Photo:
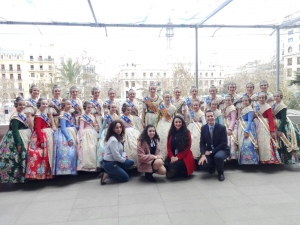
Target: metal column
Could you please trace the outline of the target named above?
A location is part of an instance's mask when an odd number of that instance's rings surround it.
[[[278,26],[276,29],[276,91],[278,91],[280,87],[279,86],[280,82],[279,84],[280,68],[280,29]]]
[[[196,55],[195,60],[195,80],[197,89],[198,91],[198,29],[199,28],[195,27],[195,52],[196,50],[195,55]]]

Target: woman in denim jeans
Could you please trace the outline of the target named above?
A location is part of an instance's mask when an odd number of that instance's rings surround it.
[[[109,125],[105,141],[106,142],[104,155],[103,160],[101,163],[103,168],[105,172],[102,172],[99,176],[101,185],[104,185],[107,178],[113,179],[122,182],[127,182],[129,179],[129,175],[124,171],[133,166],[134,162],[133,160],[129,159],[124,150],[124,143],[123,139],[125,131],[124,125],[121,120],[115,120]]]

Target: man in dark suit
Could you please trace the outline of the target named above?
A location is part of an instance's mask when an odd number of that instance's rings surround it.
[[[216,123],[215,122],[214,114],[212,110],[207,110],[205,114],[207,124],[202,126],[201,131],[200,148],[201,156],[198,164],[202,170],[209,171],[210,175],[215,173],[215,168],[217,169],[219,181],[225,181],[224,170],[224,161],[229,155],[230,151],[229,147],[227,143],[227,137],[226,126]]]

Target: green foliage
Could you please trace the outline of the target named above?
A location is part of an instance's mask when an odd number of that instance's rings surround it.
[[[62,83],[63,85],[67,87],[70,87],[77,84],[78,81],[77,81],[81,73],[82,69],[82,65],[81,65],[77,62],[72,62],[74,61],[70,58],[65,62],[61,62],[61,67],[56,69],[60,72]]]

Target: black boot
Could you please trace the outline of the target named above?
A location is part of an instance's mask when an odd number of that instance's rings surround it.
[[[154,176],[152,174],[154,173],[145,173],[145,177],[148,181],[152,182],[156,182],[156,179],[152,177]]]

